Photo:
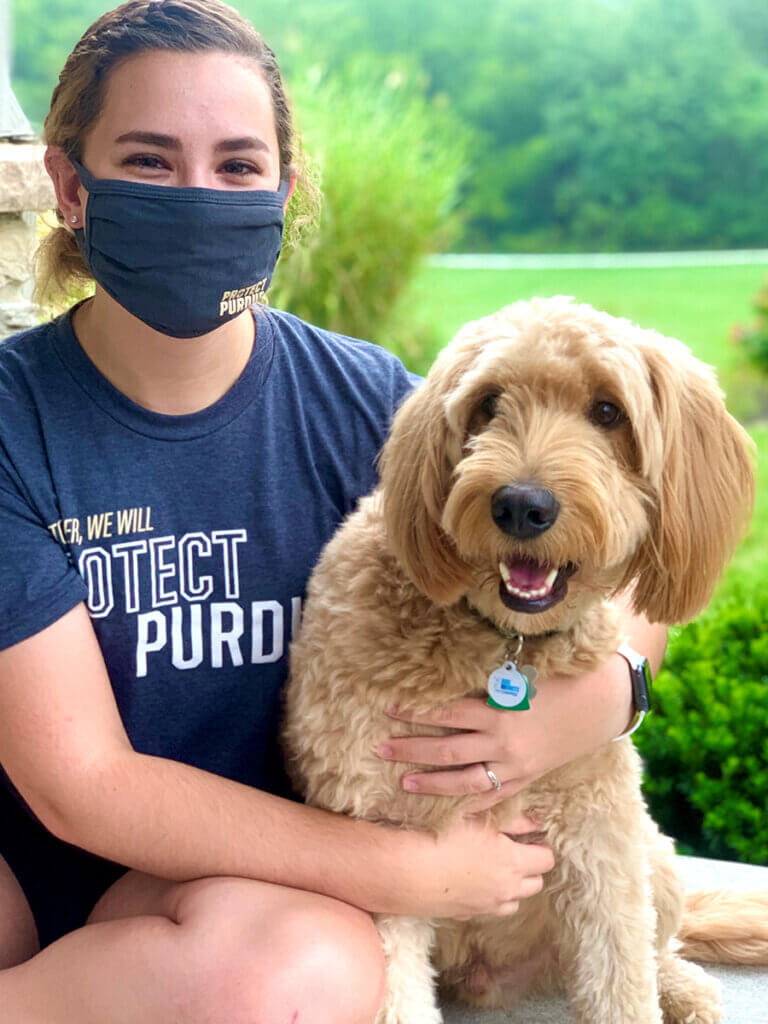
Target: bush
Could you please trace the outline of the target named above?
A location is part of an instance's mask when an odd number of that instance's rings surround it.
[[[745,577],[728,583],[708,609],[695,622],[672,631],[665,661],[653,688],[652,712],[635,738],[645,764],[644,789],[652,814],[663,830],[678,840],[680,852],[725,859],[768,864],[768,597],[768,593],[759,578]]]
[[[281,257],[269,301],[323,327],[384,344],[417,370],[425,372],[424,350],[435,347],[433,338],[422,338],[426,328],[417,318],[396,311],[397,301],[426,253],[447,243],[458,227],[454,206],[464,164],[467,134],[443,105],[424,99],[414,71],[383,70],[369,60],[326,77],[316,68],[292,84],[292,95],[307,155],[319,171],[324,199],[319,226]]]
[[[736,326],[732,329],[731,336],[734,343],[740,346],[749,360],[764,373],[768,372],[768,277],[752,302],[756,316],[752,323],[746,326]]]

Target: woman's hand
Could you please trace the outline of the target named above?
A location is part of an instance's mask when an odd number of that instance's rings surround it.
[[[463,731],[444,736],[419,736],[391,738],[379,747],[379,755],[388,759],[430,766],[440,770],[404,774],[401,785],[407,790],[418,793],[453,796],[477,794],[469,809],[482,810],[520,791],[542,775],[601,746],[623,732],[632,718],[632,694],[627,663],[621,655],[613,654],[596,670],[576,678],[556,677],[536,681],[537,694],[528,711],[499,710],[489,707],[484,698],[465,698],[424,715],[414,716],[393,711],[392,718],[417,724],[446,727]],[[666,642],[666,628],[660,624],[651,625],[645,617],[631,614],[626,596],[617,600],[622,610],[622,625],[631,645],[649,657],[654,675],[661,663]],[[502,785],[497,791],[486,770],[486,764]]]
[[[507,916],[516,912],[522,899],[540,892],[543,886],[543,875],[554,867],[554,858],[548,846],[517,842],[511,837],[528,835],[537,829],[537,824],[524,817],[518,817],[497,825],[484,824],[476,819],[467,819],[436,837],[430,833],[401,831],[397,837],[401,845],[401,868],[398,872],[398,894],[403,906],[397,912],[422,917],[449,917],[463,920],[479,915]]]

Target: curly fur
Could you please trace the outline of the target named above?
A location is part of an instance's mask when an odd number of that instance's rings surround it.
[[[746,896],[722,890],[711,892],[697,892],[688,894],[683,924],[677,936],[682,954],[697,961],[726,964],[751,964],[768,965],[768,891],[753,892]]]
[[[578,675],[598,666],[622,639],[611,597],[632,583],[634,606],[654,621],[685,621],[703,607],[749,519],[754,493],[751,441],[726,410],[712,370],[697,361],[681,343],[561,297],[516,304],[464,327],[440,355],[424,383],[402,404],[382,453],[380,487],[364,499],[326,547],[310,581],[302,628],[293,646],[283,735],[292,778],[311,803],[358,817],[424,829],[444,829],[462,813],[467,799],[408,794],[399,785],[403,764],[381,762],[373,751],[394,730],[386,706],[422,712],[466,695],[484,695],[488,673],[504,658],[505,641],[489,623],[525,634],[523,661],[536,666],[543,686],[551,675]],[[435,999],[434,970],[446,993],[478,1006],[507,1006],[526,992],[564,987],[580,1024],[713,1024],[721,1018],[717,985],[676,953],[685,902],[672,847],[647,814],[640,790],[641,765],[631,740],[612,743],[549,774],[506,803],[503,814],[534,810],[557,860],[541,894],[524,900],[514,917],[432,922],[383,916],[377,920],[388,960],[388,991],[381,1024],[433,1024],[442,1020]],[[576,564],[563,601],[535,614],[512,611],[500,598],[498,561],[521,553],[552,565]],[[500,487],[525,480],[555,494],[561,511],[553,527],[531,540],[516,541],[499,529],[490,515],[491,497]],[[616,403],[627,419],[611,430],[596,424],[589,412],[597,400]],[[399,734],[444,732],[399,724]],[[482,399],[496,396],[492,414]]]

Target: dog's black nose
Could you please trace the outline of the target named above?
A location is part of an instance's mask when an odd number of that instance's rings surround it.
[[[499,528],[504,532],[519,539],[526,539],[539,535],[551,527],[559,514],[560,506],[553,494],[547,490],[526,484],[522,484],[515,486],[506,486],[499,489],[492,497],[492,517]]]

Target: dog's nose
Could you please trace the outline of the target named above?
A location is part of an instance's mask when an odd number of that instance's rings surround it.
[[[560,508],[559,503],[552,493],[545,489],[526,484],[514,486],[505,486],[496,491],[492,498],[492,517],[499,528],[504,532],[519,539],[526,539],[539,535],[551,527],[557,518]]]

